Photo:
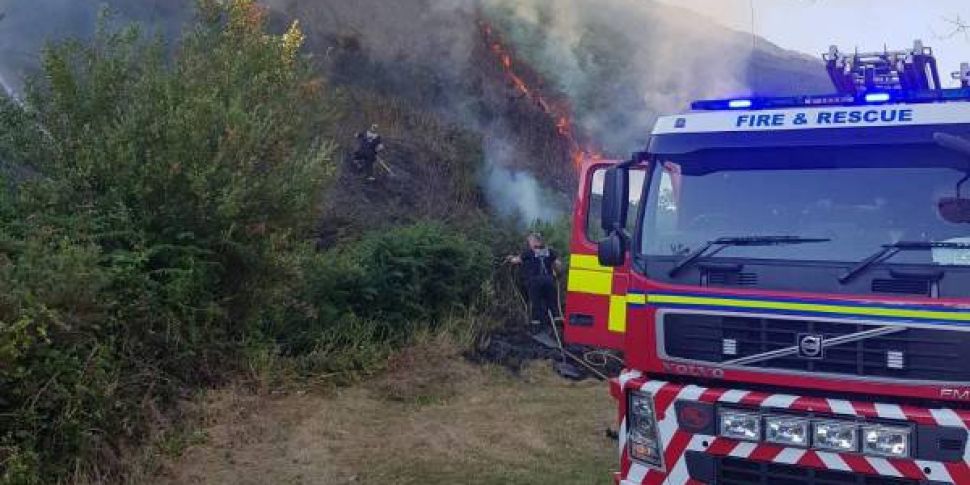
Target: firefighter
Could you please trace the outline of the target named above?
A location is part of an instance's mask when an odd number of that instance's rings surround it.
[[[511,264],[521,265],[530,304],[530,321],[533,331],[538,331],[543,323],[561,318],[558,300],[558,291],[556,285],[556,277],[561,273],[562,265],[556,252],[545,245],[542,235],[538,233],[531,233],[527,238],[527,247],[521,255],[514,255],[507,258]]]
[[[364,133],[357,133],[356,136],[358,143],[358,147],[353,156],[353,160],[361,169],[368,181],[374,181],[374,166],[377,161],[378,154],[384,150],[382,139],[379,133],[377,124],[372,124],[370,128]]]

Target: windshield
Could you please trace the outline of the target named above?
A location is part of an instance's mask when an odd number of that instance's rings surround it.
[[[737,161],[742,154],[709,154],[702,160],[669,160],[654,164],[642,228],[641,251],[643,255],[681,258],[711,241],[727,237],[787,236],[830,240],[815,244],[729,247],[718,253],[717,257],[819,261],[858,262],[887,244],[908,241],[970,242],[970,225],[949,223],[940,218],[937,205],[940,198],[955,196],[957,182],[965,176],[963,163],[956,154],[946,163],[919,166],[914,162],[923,160],[887,162],[875,148],[864,155],[852,154],[852,160],[841,160],[831,152],[810,153],[802,150],[797,160],[782,154],[761,154],[759,160]],[[943,248],[899,254],[892,263],[970,265],[970,252]]]

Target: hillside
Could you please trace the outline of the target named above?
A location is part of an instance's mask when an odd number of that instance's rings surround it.
[[[571,193],[570,149],[557,139],[556,122],[508,87],[500,62],[483,42],[479,21],[489,21],[504,35],[519,68],[536,91],[573,112],[578,133],[590,148],[619,158],[643,145],[656,115],[681,110],[693,99],[751,94],[787,94],[828,91],[830,85],[819,62],[807,55],[790,52],[761,39],[753,43],[749,34],[732,31],[690,11],[651,1],[609,0],[593,5],[582,0],[560,2],[495,0],[441,3],[429,0],[382,0],[337,1],[271,0],[266,4],[277,14],[275,23],[281,28],[294,18],[302,21],[313,62],[327,73],[332,83],[394,99],[480,134],[485,165],[509,171],[490,184],[512,184],[517,172],[540,181],[561,196],[537,198],[564,207],[569,203],[561,197]],[[0,76],[16,87],[23,75],[36,68],[33,55],[45,41],[67,35],[92,35],[96,6],[61,0],[40,0],[34,9],[15,3],[0,26]],[[119,13],[118,21],[134,20],[169,37],[187,20],[191,2],[184,0],[146,5],[129,0],[112,0],[108,3]],[[369,123],[353,110],[356,99],[351,99],[350,115],[340,143],[351,145],[346,136]],[[494,205],[517,205],[498,196],[487,200]],[[537,214],[535,208],[517,207],[528,214]],[[498,193],[484,178],[481,185]]]

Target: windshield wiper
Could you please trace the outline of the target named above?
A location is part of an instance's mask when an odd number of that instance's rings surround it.
[[[923,241],[903,241],[895,243],[883,245],[882,249],[860,262],[838,278],[840,283],[845,284],[851,281],[874,265],[887,260],[904,251],[922,251],[936,249],[947,249],[970,250],[970,243],[945,242]]]
[[[669,277],[676,277],[681,271],[690,266],[703,256],[712,256],[729,247],[758,247],[797,244],[828,242],[832,239],[824,238],[807,238],[795,236],[747,236],[745,237],[724,237],[713,240],[689,254],[669,271]],[[712,248],[716,249],[708,253]]]

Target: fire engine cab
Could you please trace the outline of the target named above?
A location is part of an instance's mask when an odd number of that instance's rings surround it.
[[[687,113],[659,118],[646,150],[621,163],[589,162],[584,166],[575,212],[565,328],[567,341],[623,350],[628,368],[610,384],[619,408],[620,470],[614,475],[617,484],[970,484],[970,181],[970,65],[955,75],[963,87],[943,89],[932,51],[917,42],[912,50],[845,54],[834,48],[823,58],[837,92],[827,95],[697,101]]]

